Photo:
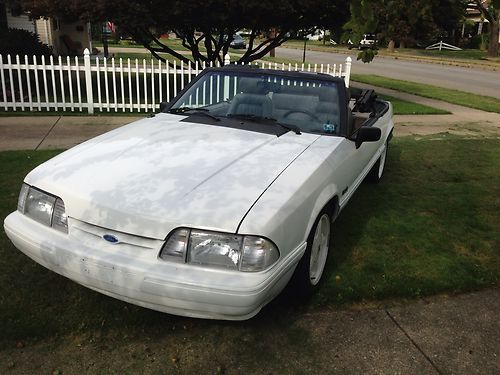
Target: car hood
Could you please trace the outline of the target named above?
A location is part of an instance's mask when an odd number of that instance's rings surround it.
[[[236,232],[240,222],[248,210],[279,174],[319,136],[310,134],[297,135],[290,131],[281,137],[231,128],[180,121],[185,117],[177,115],[161,114],[153,118],[141,120],[95,138],[61,154],[33,170],[26,178],[27,183],[63,198],[68,216],[101,227],[147,237],[162,239],[173,229],[180,226],[195,227],[232,232]]]

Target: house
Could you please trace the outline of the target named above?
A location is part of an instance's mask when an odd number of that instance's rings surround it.
[[[30,18],[28,13],[19,12],[5,5],[5,10],[4,15],[0,14],[4,18],[0,23],[4,23],[8,28],[21,29],[29,31],[38,35],[41,42],[52,47],[54,54],[63,56],[70,55],[83,55],[83,50],[86,48],[92,49],[90,33],[90,24],[82,21],[68,22],[55,18],[41,18],[34,20]]]
[[[485,19],[475,2],[469,2],[466,11],[466,21],[474,24],[473,35],[480,35],[486,33],[485,26],[488,27],[489,21]],[[482,0],[481,3],[487,8],[488,8],[491,0]],[[464,36],[466,28],[465,22],[462,29],[462,36]],[[499,32],[499,44],[500,42],[500,30]]]

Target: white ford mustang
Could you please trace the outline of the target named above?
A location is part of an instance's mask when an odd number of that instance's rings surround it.
[[[391,104],[376,99],[370,90],[350,94],[341,79],[321,74],[289,72],[230,66],[205,70],[170,103],[162,103],[162,114],[135,122],[88,141],[61,154],[36,168],[26,176],[20,192],[17,210],[5,218],[5,231],[15,246],[38,263],[85,286],[121,300],[168,313],[194,317],[240,320],[254,316],[286,286],[293,274],[305,290],[314,290],[319,284],[330,248],[332,223],[365,177],[378,181],[382,176],[387,148],[393,129]]]

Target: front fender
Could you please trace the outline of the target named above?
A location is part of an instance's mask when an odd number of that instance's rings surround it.
[[[326,204],[334,197],[338,195],[338,187],[332,179],[332,168],[325,159],[313,152],[306,151],[289,166],[273,183],[263,194],[247,214],[240,224],[238,233],[245,234],[252,234],[264,236],[272,240],[278,247],[282,256],[286,256],[290,251],[305,242],[317,216]]]

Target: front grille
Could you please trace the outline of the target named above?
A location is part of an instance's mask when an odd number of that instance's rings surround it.
[[[125,252],[140,256],[149,256],[153,253],[157,255],[164,243],[164,241],[125,233],[105,228],[84,222],[73,218],[69,218],[70,236],[82,243],[93,248],[97,247],[109,251]],[[115,244],[104,239],[105,234],[106,235],[115,237],[118,240]]]

